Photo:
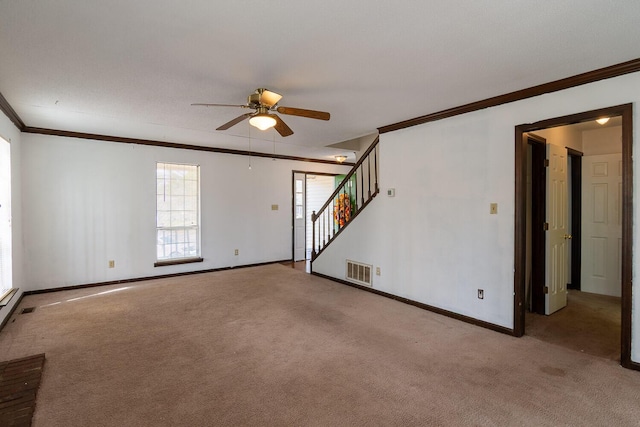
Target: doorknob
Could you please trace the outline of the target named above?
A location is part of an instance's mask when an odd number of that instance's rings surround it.
[[[572,235],[568,234],[565,234],[564,237],[564,239],[572,239]]]

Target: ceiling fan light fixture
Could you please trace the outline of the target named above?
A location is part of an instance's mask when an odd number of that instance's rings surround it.
[[[276,125],[276,121],[275,118],[268,114],[259,113],[250,118],[249,123],[253,126],[261,130],[266,130]]]
[[[595,121],[601,125],[602,125],[606,124],[609,120],[611,118],[607,117],[603,117],[605,118],[600,118]]]
[[[282,95],[269,91],[266,89],[258,89],[260,95],[259,99],[260,103],[271,107],[278,103],[282,97]]]

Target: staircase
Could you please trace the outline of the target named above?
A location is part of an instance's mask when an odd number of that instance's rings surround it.
[[[373,199],[379,192],[378,171],[379,137],[377,137],[322,207],[317,212],[313,210],[312,217],[313,226],[312,247],[312,261],[316,259],[326,248]]]

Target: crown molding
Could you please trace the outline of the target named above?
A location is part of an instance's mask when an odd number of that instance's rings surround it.
[[[640,58],[566,78],[478,101],[377,128],[380,135],[386,133],[471,112],[541,95],[640,71]],[[353,167],[353,163],[339,163],[335,161],[245,151],[150,140],[85,133],[27,126],[0,92],[0,109],[14,124],[21,132],[37,134],[60,136],[113,142],[145,145],[239,155],[330,164],[340,164]]]
[[[598,81],[640,71],[640,58],[562,79],[520,90],[463,105],[449,109],[403,121],[378,128],[380,134],[394,131],[455,116],[525,99]]]
[[[161,141],[105,135],[35,127],[27,126],[11,106],[1,92],[0,94],[0,109],[13,123],[21,132],[26,133],[75,138],[121,143],[132,144],[201,151],[225,154],[238,155],[286,160],[290,160],[316,163],[353,166],[355,163],[345,162],[340,163],[336,161],[265,153],[250,151],[227,149]]]
[[[336,161],[275,154],[271,154],[259,152],[230,149],[203,146],[188,144],[133,138],[78,132],[25,126],[22,131],[25,133],[74,138],[129,144],[152,146],[167,148],[191,150],[234,155],[238,155],[286,160],[290,160],[317,163],[353,166],[353,163],[344,162],[340,163]]]
[[[13,123],[17,127],[20,132],[27,133],[85,139],[100,141],[115,142],[125,144],[134,144],[168,148],[174,148],[186,150],[206,151],[212,153],[230,154],[242,156],[261,157],[284,160],[293,160],[301,162],[320,163],[334,165],[339,165],[352,166],[355,164],[348,162],[340,162],[333,160],[314,159],[306,157],[288,156],[281,154],[274,154],[260,153],[253,151],[234,150],[225,148],[207,147],[199,145],[183,144],[172,142],[155,141],[150,139],[129,138],[120,136],[102,135],[97,134],[55,129],[32,127],[25,124],[4,96],[0,92],[0,109]]]
[[[23,131],[25,127],[25,124],[8,102],[4,96],[0,92],[0,109],[13,123],[18,129],[18,130]]]

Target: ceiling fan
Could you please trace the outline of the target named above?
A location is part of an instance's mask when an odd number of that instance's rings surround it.
[[[263,88],[258,88],[247,99],[247,104],[235,105],[229,104],[196,103],[190,104],[194,106],[217,107],[237,107],[251,109],[256,111],[241,115],[217,128],[216,130],[226,130],[248,118],[251,125],[256,127],[261,130],[266,130],[272,127],[283,137],[290,136],[295,132],[277,115],[269,111],[276,111],[281,114],[298,116],[322,120],[330,120],[330,113],[326,112],[281,106],[276,106],[282,97],[281,95]]]

